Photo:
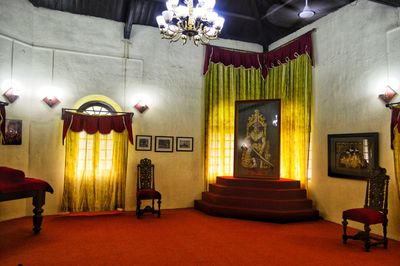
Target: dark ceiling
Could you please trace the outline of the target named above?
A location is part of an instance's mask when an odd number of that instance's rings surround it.
[[[226,19],[220,38],[256,43],[262,45],[266,51],[268,45],[277,40],[334,11],[354,1],[355,0],[308,0],[309,7],[317,13],[311,19],[301,19],[297,14],[303,9],[305,4],[305,0],[216,0],[215,11]],[[117,21],[125,23],[124,32],[124,38],[129,39],[132,33],[132,24],[137,24],[157,27],[156,16],[160,15],[162,11],[166,9],[166,0],[29,0],[34,6],[63,11],[78,14],[93,16]],[[397,7],[400,6],[400,0],[374,0],[372,1]]]

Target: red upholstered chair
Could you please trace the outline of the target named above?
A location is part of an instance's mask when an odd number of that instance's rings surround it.
[[[150,159],[145,158],[145,159],[140,160],[140,164],[137,165],[137,185],[136,200],[137,198],[136,215],[138,219],[146,212],[150,212],[160,217],[161,194],[159,191],[155,190],[154,165],[152,164]],[[152,204],[151,206],[147,206],[141,210],[141,203],[145,200],[151,200]],[[157,200],[158,210],[155,209],[155,200]]]
[[[388,211],[387,207],[388,201],[388,188],[389,176],[386,175],[386,169],[379,167],[373,170],[367,180],[367,186],[366,191],[365,204],[363,208],[356,208],[343,211],[342,217],[343,219],[343,243],[346,244],[348,239],[361,240],[364,242],[365,250],[368,252],[371,246],[382,244],[386,249],[388,244],[387,235],[387,226],[388,222],[387,215]],[[346,234],[347,224],[348,224],[347,220],[355,221],[364,224],[364,231],[360,231],[356,234],[351,236]],[[370,225],[374,224],[382,224],[383,230],[383,237],[370,236]]]

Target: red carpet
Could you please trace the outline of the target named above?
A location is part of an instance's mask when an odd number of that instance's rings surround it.
[[[282,224],[224,218],[210,216],[193,209],[178,209],[174,210],[163,210],[160,219],[147,214],[141,219],[137,219],[132,211],[118,215],[84,216],[45,216],[40,235],[31,234],[32,225],[31,216],[8,221],[0,222],[0,266],[15,266],[20,263],[25,266],[48,265],[221,265],[332,265],[336,266],[357,265],[377,265],[398,266],[400,261],[400,242],[390,240],[388,250],[376,246],[367,254],[363,249],[363,244],[359,241],[351,241],[345,246],[341,241],[342,230],[340,225],[322,220],[297,223]]]

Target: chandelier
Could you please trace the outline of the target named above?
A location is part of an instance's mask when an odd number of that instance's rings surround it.
[[[224,18],[219,16],[213,9],[215,4],[215,0],[199,0],[195,8],[193,4],[193,0],[184,0],[185,5],[179,4],[179,0],[169,0],[166,2],[167,10],[163,11],[161,15],[156,18],[163,39],[168,39],[172,42],[176,42],[181,39],[185,45],[188,39],[193,41],[195,45],[202,44],[207,44],[211,40],[217,39],[220,33],[224,23]]]

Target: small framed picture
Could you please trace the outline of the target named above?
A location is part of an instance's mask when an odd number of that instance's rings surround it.
[[[193,150],[193,137],[176,137],[176,151],[185,152],[192,152]]]
[[[152,136],[148,135],[136,135],[136,145],[135,149],[138,151],[151,151],[152,147]]]
[[[6,119],[5,126],[5,135],[3,139],[3,145],[21,145],[22,143],[22,120]]]
[[[171,136],[155,136],[155,151],[158,152],[173,152],[173,137]]]

